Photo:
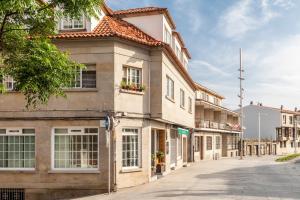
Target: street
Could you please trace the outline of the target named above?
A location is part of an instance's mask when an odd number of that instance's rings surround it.
[[[225,159],[214,161],[204,161],[199,163],[193,164],[189,167],[180,169],[154,182],[136,187],[120,190],[116,193],[109,195],[100,195],[83,198],[79,200],[125,200],[140,199],[144,200],[161,199],[178,199],[182,200],[199,199],[210,200],[223,199],[241,199],[245,200],[264,199],[300,199],[300,162],[278,163],[274,162],[276,157],[268,156],[259,158],[255,157],[245,158],[244,160],[232,159]]]

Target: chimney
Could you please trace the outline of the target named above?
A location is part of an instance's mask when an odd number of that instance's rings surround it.
[[[295,108],[295,112],[299,111],[298,110],[296,106]]]
[[[282,104],[280,108],[282,111],[284,107]]]

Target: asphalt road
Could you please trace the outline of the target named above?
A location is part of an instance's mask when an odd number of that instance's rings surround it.
[[[234,159],[224,159],[216,161],[204,161],[193,165],[189,167],[180,169],[154,182],[132,188],[123,189],[111,195],[99,195],[79,199],[83,200],[163,200],[175,199],[182,200],[216,200],[220,199],[237,200],[256,200],[261,199],[265,200],[282,199],[300,199],[300,162],[278,163],[274,162],[275,158],[268,156],[259,158],[255,157],[242,160]]]

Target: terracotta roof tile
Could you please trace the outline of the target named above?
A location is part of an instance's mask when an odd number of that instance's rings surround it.
[[[119,10],[113,11],[113,15],[118,15],[129,14],[142,13],[149,12],[162,11],[166,11],[167,9],[168,8],[152,7],[144,7],[142,8],[136,8],[123,10]]]
[[[158,46],[162,44],[162,42],[155,39],[145,33],[133,25],[123,20],[119,19],[109,16],[105,16],[101,21],[95,28],[95,29],[90,32],[62,32],[56,35],[51,36],[51,38],[59,39],[68,38],[80,38],[103,37],[108,37],[115,36],[126,39],[130,40],[143,44],[151,46]]]
[[[153,7],[144,7],[140,8],[136,8],[123,10],[119,10],[113,11],[112,16],[116,16],[121,18],[124,17],[133,16],[146,15],[144,14],[150,15],[153,13],[160,13],[165,15],[167,20],[168,20],[170,24],[173,29],[176,29],[176,26],[174,21],[169,12],[167,8]]]

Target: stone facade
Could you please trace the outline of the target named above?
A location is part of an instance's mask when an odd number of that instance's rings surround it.
[[[149,48],[148,46],[114,38],[102,40],[103,39],[83,39],[67,40],[61,39],[54,40],[55,44],[62,50],[70,53],[71,58],[80,63],[86,64],[88,69],[96,70],[96,88],[78,88],[66,89],[67,98],[58,98],[52,97],[47,105],[43,105],[33,111],[25,110],[25,101],[22,94],[13,91],[0,95],[0,129],[5,130],[16,128],[21,129],[30,128],[35,130],[35,166],[32,170],[18,169],[0,169],[0,188],[25,188],[26,199],[55,199],[76,197],[86,195],[106,192],[108,188],[108,149],[106,145],[106,131],[101,124],[107,114],[114,117],[115,121],[111,139],[111,158],[110,162],[111,170],[111,188],[116,190],[120,188],[129,187],[149,182],[156,179],[158,175],[164,175],[170,173],[171,169],[176,169],[181,167],[189,161],[191,152],[189,148],[191,141],[189,135],[179,135],[176,130],[180,127],[186,129],[192,129],[194,125],[194,109],[189,112],[187,107],[181,108],[179,104],[179,95],[180,89],[184,89],[186,98],[190,97],[192,101],[191,107],[194,108],[194,90],[193,85],[189,84],[179,71],[176,63],[168,53],[161,48]],[[73,169],[57,170],[54,166],[54,128],[71,128],[78,129],[91,127],[98,128],[98,167],[93,169]],[[123,67],[132,67],[142,70],[142,83],[146,86],[146,90],[139,92],[120,89],[120,85],[123,77]],[[133,167],[124,167],[124,156],[131,156],[132,151],[123,152],[127,145],[135,145],[137,151],[133,153],[137,158],[138,163]],[[172,77],[175,85],[174,92],[174,101],[166,98],[166,76]],[[123,133],[128,130],[137,130],[137,140],[131,138],[124,144],[125,137]],[[153,149],[163,152],[163,158],[158,161],[152,157],[157,154]],[[156,133],[160,137],[152,137]],[[81,157],[81,163],[85,162]],[[172,131],[176,133],[171,136]],[[155,142],[150,140],[156,138]]]

